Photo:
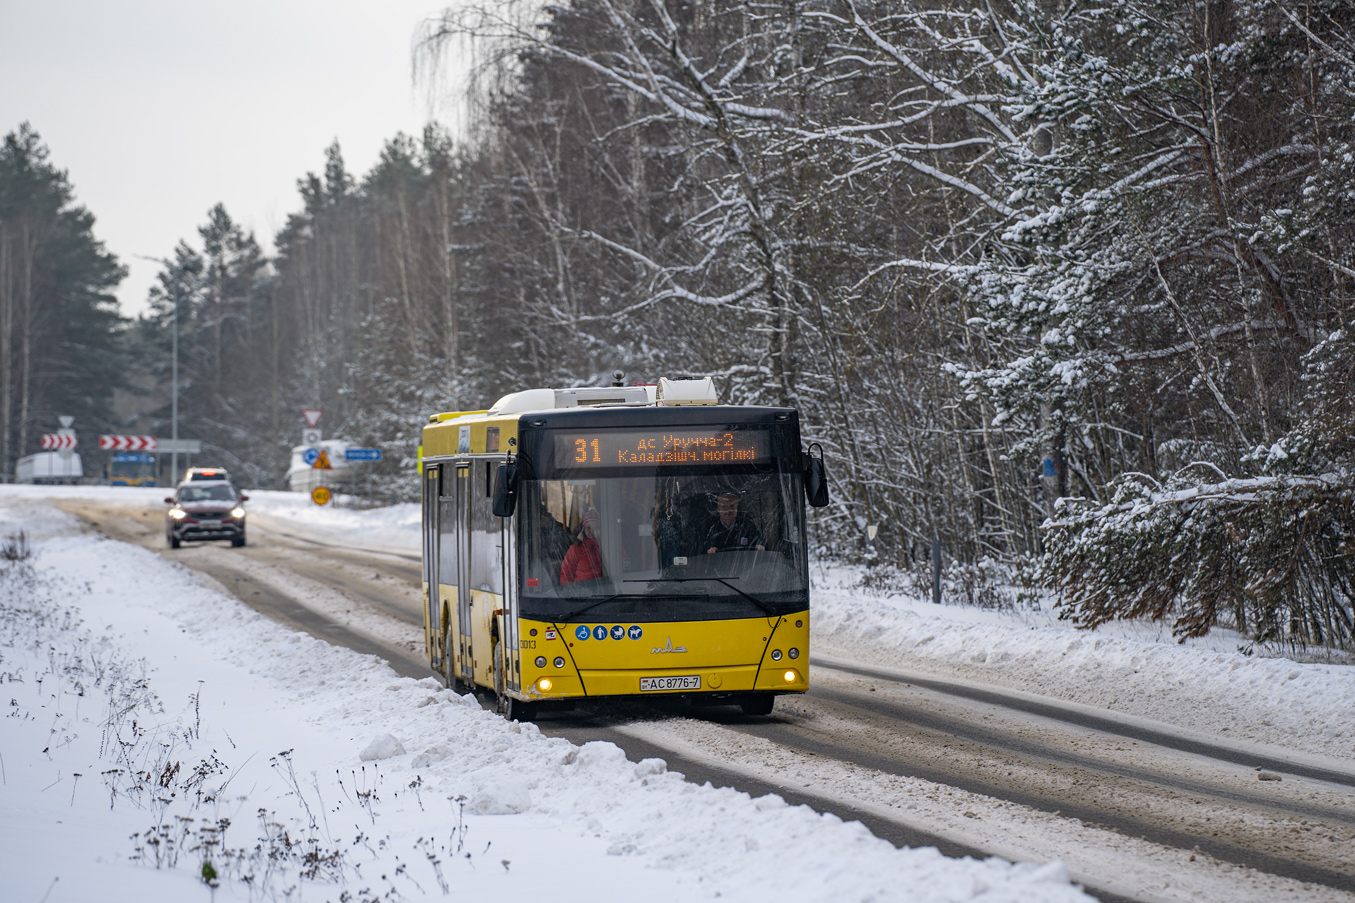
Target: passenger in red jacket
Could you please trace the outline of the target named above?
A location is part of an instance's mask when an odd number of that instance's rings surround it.
[[[567,551],[561,566],[560,575],[560,582],[562,586],[569,583],[597,578],[603,576],[603,570],[600,549],[596,537],[600,524],[600,517],[596,509],[589,508],[584,514],[578,539]]]

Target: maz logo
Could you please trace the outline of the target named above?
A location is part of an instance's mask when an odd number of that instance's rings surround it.
[[[663,648],[653,648],[650,654],[683,653],[688,652],[685,646],[674,647],[672,644],[671,636],[667,638],[666,646]]]

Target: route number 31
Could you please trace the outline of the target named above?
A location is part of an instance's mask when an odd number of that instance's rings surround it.
[[[575,439],[576,453],[574,459],[575,463],[585,463],[589,462],[589,451],[591,446],[591,461],[595,463],[600,462],[599,440],[595,438],[590,441],[582,439]]]

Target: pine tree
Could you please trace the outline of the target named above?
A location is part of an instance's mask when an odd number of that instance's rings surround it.
[[[91,436],[114,424],[112,397],[114,389],[126,384],[127,364],[123,339],[125,325],[112,292],[126,272],[94,235],[94,216],[77,202],[67,174],[50,163],[50,152],[28,123],[6,135],[0,148],[0,472],[12,472],[16,459],[36,450],[39,433],[56,430],[58,415],[74,416],[80,433]]]

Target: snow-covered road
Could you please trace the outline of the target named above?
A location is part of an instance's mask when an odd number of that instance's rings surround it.
[[[234,791],[243,783],[234,772],[253,770],[264,796],[237,803],[221,892],[249,897],[240,814],[267,808],[315,847],[335,854],[340,884],[307,883],[303,864],[269,879],[274,892],[296,885],[316,899],[358,892],[377,862],[400,896],[437,895],[451,859],[396,837],[445,829],[453,813],[473,829],[499,850],[489,826],[506,825],[510,837],[542,827],[573,880],[544,879],[543,894],[667,899],[651,887],[674,888],[674,899],[783,896],[794,899],[1075,899],[1060,866],[1039,865],[1061,848],[1078,874],[1135,899],[1221,898],[1222,889],[1249,888],[1253,899],[1344,899],[1343,895],[1256,875],[1185,852],[1137,849],[1137,841],[1109,831],[1100,848],[1076,821],[916,779],[894,780],[858,766],[789,772],[774,741],[690,719],[636,720],[620,730],[757,775],[756,761],[773,762],[783,784],[811,790],[831,787],[860,810],[904,811],[939,834],[1037,863],[1031,867],[946,859],[930,851],[896,851],[855,827],[776,801],[693,787],[652,762],[635,766],[606,744],[575,747],[475,711],[437,685],[398,678],[370,660],[282,631],[144,550],[78,535],[78,524],[31,500],[33,491],[5,488],[0,536],[23,526],[38,535],[37,578],[49,581],[47,594],[80,606],[88,623],[108,623],[131,658],[144,657],[161,700],[188,699],[203,679],[188,738],[184,710],[157,719],[186,767],[209,733]],[[981,612],[864,595],[845,573],[819,573],[814,648],[840,658],[1052,696],[1135,722],[1177,725],[1208,740],[1355,772],[1349,752],[1355,696],[1347,666],[1257,659],[1229,650],[1229,638],[1181,646],[1130,629],[1075,635],[1041,613]],[[251,507],[271,521],[317,538],[407,554],[417,548],[417,511],[408,506],[371,512],[317,510],[283,494],[258,493]],[[0,735],[0,755],[70,787],[72,807],[88,787],[99,786],[114,815],[145,830],[189,801],[182,794],[162,812],[104,777],[83,786],[51,758],[28,764],[8,729]],[[128,868],[129,845],[95,841],[96,856],[131,888],[154,888],[201,865],[202,850],[169,869]],[[465,860],[490,893],[532,887],[523,874],[548,861],[530,852],[497,870]],[[370,824],[352,845],[305,813],[356,805]],[[72,888],[58,858],[13,858],[42,899],[39,863],[62,875],[49,900]],[[52,786],[32,794],[33,818],[60,817]],[[27,647],[18,630],[0,651],[9,674]],[[242,744],[226,713],[260,727],[253,748]],[[363,765],[359,754],[382,733],[395,739],[371,754],[394,753]],[[358,788],[355,767],[381,773],[385,789]],[[200,712],[214,685],[220,696],[220,724]],[[89,585],[88,593],[53,592],[54,582]],[[3,835],[24,834],[19,818],[4,817]],[[380,807],[387,843],[372,841]],[[201,794],[185,818],[206,819]],[[160,644],[139,642],[137,632],[167,636]],[[373,879],[367,888],[373,898],[391,891]],[[430,816],[422,805],[433,796],[444,808]],[[43,657],[30,652],[27,667],[40,673]],[[1302,782],[1288,777],[1280,786],[1292,796]],[[223,793],[211,799],[211,816],[219,819]],[[580,759],[595,764],[580,787]],[[190,678],[194,669],[228,676]],[[101,496],[99,489],[57,494]],[[48,645],[73,635],[41,636]]]

